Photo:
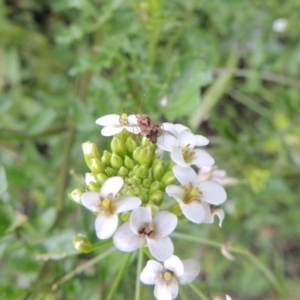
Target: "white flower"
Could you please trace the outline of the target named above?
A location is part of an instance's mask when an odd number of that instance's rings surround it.
[[[211,166],[202,166],[198,172],[198,177],[200,181],[211,180],[215,181],[221,184],[226,176],[226,171],[217,169]]]
[[[162,261],[167,259],[174,253],[174,247],[172,242],[168,235],[173,232],[177,224],[177,217],[172,213],[164,211],[158,213],[152,217],[150,208],[140,207],[131,212],[130,223],[126,223],[119,227],[114,236],[113,240],[115,247],[121,251],[130,252],[140,248],[146,242],[152,255],[158,260]]]
[[[131,115],[127,116],[126,114],[122,114],[121,116],[115,114],[111,114],[98,118],[95,123],[104,127],[100,133],[104,136],[111,136],[120,132],[125,128],[128,131],[132,133],[138,134],[140,131],[138,127],[137,126],[137,120],[135,115]]]
[[[203,136],[199,135],[195,135],[188,130],[177,126],[173,125],[173,133],[178,135],[178,137],[172,134],[165,134],[159,137],[157,142],[157,146],[162,149],[166,151],[171,152],[171,157],[174,162],[179,165],[183,167],[188,167],[192,165],[195,165],[199,167],[204,166],[210,166],[214,164],[214,160],[206,151],[199,149],[194,149],[195,147],[207,145],[209,143],[208,139]],[[172,130],[172,126],[168,125],[167,129],[169,126]],[[176,124],[182,126],[184,125]]]
[[[106,239],[112,236],[116,230],[118,225],[118,214],[127,211],[132,210],[140,206],[141,202],[139,198],[132,196],[123,196],[119,198],[115,195],[120,191],[125,181],[120,177],[116,176],[110,178],[105,181],[100,190],[100,193],[94,192],[86,192],[82,194],[81,199],[82,203],[85,207],[93,212],[98,214],[95,223],[95,227],[96,233],[99,239]]]
[[[191,168],[184,168],[180,166],[174,166],[173,169],[174,174],[177,179],[183,186],[170,185],[166,187],[166,191],[168,195],[174,198],[179,204],[181,208],[183,215],[191,221],[195,223],[200,223],[204,221],[208,212],[208,208],[207,204],[211,204],[215,206],[219,205],[225,201],[227,196],[225,191],[223,187],[219,184],[213,181],[205,181],[199,182],[196,172]]]
[[[200,267],[197,261],[192,259],[185,260],[181,261],[177,256],[173,255],[167,260],[165,261],[163,265],[153,260],[149,260],[140,275],[140,279],[144,284],[151,285],[155,285],[154,291],[154,295],[156,299],[161,300],[168,300],[175,299],[178,294],[178,283],[183,284],[187,284],[192,282],[200,272]]]
[[[219,227],[221,227],[224,219],[225,218],[225,214],[223,209],[220,207],[206,204],[208,203],[203,202],[202,205],[206,207],[205,208],[206,211],[204,220],[201,222],[210,224],[214,222],[214,218],[216,215],[219,219]]]
[[[288,25],[288,20],[284,18],[280,18],[275,20],[274,21],[272,25],[272,27],[273,31],[278,32],[284,32],[286,29]]]

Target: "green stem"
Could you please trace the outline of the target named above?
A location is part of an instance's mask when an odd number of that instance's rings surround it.
[[[110,300],[114,299],[114,296],[117,289],[121,281],[124,276],[124,274],[127,270],[127,268],[129,264],[132,254],[131,252],[130,254],[128,254],[124,261],[124,262],[118,273],[116,278],[110,291],[108,296],[107,296],[106,300]]]
[[[189,284],[189,288],[190,286],[192,290],[203,300],[209,300],[209,298],[197,287],[193,284]]]
[[[237,247],[226,246],[226,250],[230,252],[240,254],[246,257],[263,273],[273,286],[274,288],[281,297],[281,299],[286,299],[286,296],[283,288],[280,284],[277,279],[271,271],[264,265],[251,253],[248,250]],[[180,233],[174,233],[173,232],[172,237],[179,238],[179,239],[193,242],[198,243],[204,244],[215,247],[221,249],[225,247],[225,245],[221,243],[215,242],[210,240],[192,236]]]
[[[100,261],[104,259],[116,250],[115,249],[114,247],[111,247],[97,256],[85,263],[80,265],[57,281],[52,284],[52,290],[56,290],[60,285],[71,279],[82,272],[95,264]]]
[[[139,300],[140,298],[141,291],[141,287],[140,276],[139,276],[141,272],[143,264],[143,251],[141,247],[138,252],[137,272],[136,276],[135,291],[135,300]]]

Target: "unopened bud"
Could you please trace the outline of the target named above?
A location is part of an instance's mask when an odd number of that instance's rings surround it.
[[[96,174],[95,177],[98,183],[102,186],[105,181],[106,181],[108,177],[104,174],[102,173],[98,173],[100,174]]]
[[[119,176],[123,176],[123,177],[127,175],[128,175],[129,172],[128,169],[123,166],[120,166],[122,167],[118,170],[118,174]]]
[[[142,148],[140,146],[136,148],[133,152],[132,156],[135,161],[139,163],[139,159],[140,153]]]
[[[116,170],[110,167],[106,167],[105,172],[105,174],[108,176],[106,177],[111,177],[117,175]]]
[[[105,149],[101,158],[101,162],[105,165],[103,166],[108,166],[110,165],[110,161],[112,154],[110,153],[106,150]]]
[[[154,204],[158,206],[160,206],[162,204],[163,198],[163,192],[160,190],[157,190],[153,191],[150,195],[149,199],[149,203]]]
[[[162,178],[165,173],[166,167],[164,162],[159,159],[156,159],[153,164],[151,169],[152,177],[153,179],[158,181]]]
[[[122,157],[124,157],[126,154],[126,148],[125,146],[119,138],[115,136],[112,140],[111,143],[111,148],[113,152],[114,153]]]
[[[131,170],[136,164],[132,159],[127,156],[125,156],[124,163],[125,167]]]
[[[125,143],[127,151],[128,151],[128,153],[132,154],[137,147],[137,144],[134,139],[130,136],[129,136],[126,141]]]
[[[149,178],[147,178],[143,180],[143,187],[145,188],[149,188],[152,182],[153,181]]]
[[[92,251],[93,249],[93,247],[91,243],[84,235],[80,234],[77,234],[73,239],[73,244],[75,248],[79,251],[84,253],[88,253]]]
[[[151,148],[152,147],[148,146],[143,148],[142,148],[139,155],[139,162],[140,164],[144,164],[148,166],[150,166],[152,163],[154,155],[154,153]]]
[[[162,178],[160,182],[162,183],[165,188],[167,186],[174,183],[175,182],[175,178],[173,173],[174,172],[170,171],[166,173],[165,174]]]
[[[99,158],[95,158],[91,159],[91,164],[90,168],[93,173],[95,174],[99,173],[103,173],[105,168],[103,163],[101,162]]]
[[[148,169],[147,165],[141,165],[136,172],[136,176],[140,177],[140,178],[144,179],[148,178],[149,174],[149,167]]]
[[[90,163],[92,158],[100,158],[100,155],[97,147],[96,144],[90,142],[86,142],[82,144],[82,148],[85,160],[88,167],[90,168]]]
[[[92,181],[88,183],[87,186],[88,190],[91,191],[95,191],[99,192],[100,188],[100,185],[99,184]]]
[[[122,165],[123,167],[123,161],[121,157],[114,153],[113,153],[111,157],[110,162],[111,166],[115,169],[119,169]]]
[[[163,186],[160,182],[156,181],[155,181],[151,184],[150,189],[150,193],[151,193],[156,190],[163,190]]]
[[[81,204],[81,197],[82,195],[85,191],[82,189],[78,189],[80,188],[73,190],[72,192],[68,194],[69,199],[74,201],[75,202],[79,204]]]

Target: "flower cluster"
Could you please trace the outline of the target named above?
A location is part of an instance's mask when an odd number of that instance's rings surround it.
[[[147,246],[153,258],[164,263],[163,264],[151,259],[140,274],[140,279],[144,284],[155,284],[154,296],[158,299],[176,299],[178,292],[178,283],[187,284],[194,280],[199,273],[199,263],[195,260],[187,260],[181,261],[174,253],[174,245],[169,235],[175,230],[178,222],[178,217],[183,216],[190,221],[197,224],[204,223],[213,223],[215,214],[219,219],[219,226],[224,220],[224,211],[219,207],[226,199],[226,193],[219,180],[214,178],[212,168],[214,160],[205,150],[198,148],[208,145],[209,141],[203,136],[193,134],[190,129],[183,125],[170,123],[156,124],[147,115],[107,115],[96,120],[97,124],[103,126],[101,133],[105,136],[113,136],[111,143],[111,152],[104,150],[101,156],[96,145],[90,142],[85,142],[82,147],[86,163],[91,172],[85,175],[86,189],[76,189],[68,196],[91,211],[96,215],[95,224],[95,230],[97,237],[101,240],[111,238],[115,247],[120,251],[129,252]],[[85,248],[79,237],[76,241],[76,248],[90,249],[90,245]],[[172,206],[172,212],[160,209],[165,202],[169,203],[168,207]],[[123,224],[119,226],[121,220]]]

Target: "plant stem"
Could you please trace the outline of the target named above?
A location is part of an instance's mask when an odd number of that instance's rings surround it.
[[[189,284],[189,288],[190,286],[192,290],[203,300],[208,300],[210,299],[206,296],[205,296],[203,292],[193,284]]]
[[[135,300],[139,300],[140,299],[141,289],[141,284],[139,276],[141,272],[143,263],[143,251],[141,247],[138,252],[137,272],[136,276],[135,293]]]

